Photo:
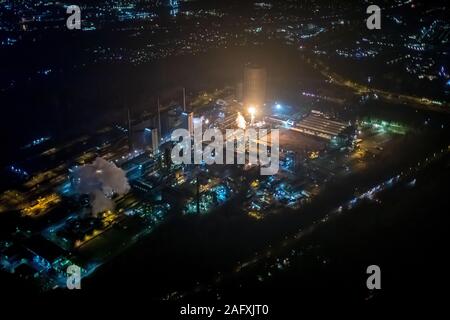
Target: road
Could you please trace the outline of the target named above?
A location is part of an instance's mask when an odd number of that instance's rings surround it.
[[[370,94],[370,93],[378,95],[381,99],[389,103],[406,105],[414,108],[445,113],[450,113],[450,104],[447,102],[442,102],[433,100],[426,97],[420,97],[392,92],[384,90],[369,87],[345,78],[333,72],[322,62],[318,60],[313,60],[307,59],[313,68],[321,73],[325,77],[329,79],[334,84],[352,89],[354,93],[359,95]]]

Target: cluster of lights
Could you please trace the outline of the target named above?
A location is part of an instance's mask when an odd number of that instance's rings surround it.
[[[32,145],[35,146],[40,144],[49,139],[48,137],[43,137],[32,141]]]
[[[10,169],[12,172],[26,177],[30,175],[24,170],[19,168],[18,168],[14,166],[11,166]]]
[[[50,140],[50,137],[40,137],[42,138],[38,138],[30,142],[30,143],[23,147],[24,148],[28,148],[36,146],[41,144],[46,141]]]

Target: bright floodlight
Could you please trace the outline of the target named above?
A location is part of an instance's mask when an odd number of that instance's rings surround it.
[[[248,111],[251,117],[251,125],[253,125],[255,117],[256,112],[256,108],[254,106],[250,106],[248,109]]]
[[[279,110],[282,108],[281,104],[277,103],[279,104],[276,104],[276,109]]]

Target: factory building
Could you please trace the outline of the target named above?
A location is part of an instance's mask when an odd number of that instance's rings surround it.
[[[348,124],[341,122],[328,119],[322,114],[318,112],[312,111],[307,117],[303,119],[290,130],[301,132],[305,134],[314,136],[330,140],[342,134],[349,126]]]
[[[140,149],[144,150],[151,149],[154,155],[159,152],[159,136],[158,129],[154,127],[152,119],[149,119],[136,124],[131,126],[131,132],[130,136],[132,140],[132,146],[136,149]]]
[[[29,254],[28,250],[22,246],[15,244],[11,244],[0,252],[0,267],[5,270],[9,272],[14,273],[16,268],[28,261],[27,256],[28,258]]]
[[[146,127],[144,130],[142,135],[140,135],[143,142],[144,149],[150,149],[154,155],[158,154],[159,152],[159,142],[160,144],[158,130],[159,129],[150,127]]]
[[[53,243],[47,240],[40,236],[35,236],[26,240],[25,246],[32,256],[32,265],[38,270],[46,270],[50,269],[53,263],[60,257],[64,254],[63,250],[59,247]]]
[[[174,130],[183,128],[187,130],[192,133],[194,127],[193,122],[194,116],[193,112],[185,112],[181,106],[176,105],[161,113],[160,117],[161,121],[161,130],[162,132],[161,137],[163,141],[169,141],[171,135]]]

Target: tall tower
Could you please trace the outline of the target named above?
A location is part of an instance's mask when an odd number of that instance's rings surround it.
[[[193,112],[189,112],[187,115],[188,119],[186,120],[188,120],[188,124],[187,128],[191,136],[192,137],[193,137],[194,131],[194,123],[193,118],[194,120],[194,114]]]
[[[155,127],[151,132],[152,148],[153,154],[155,155],[159,153],[159,142],[160,144],[158,131]]]
[[[160,100],[158,95],[157,102],[157,113],[158,129],[158,135],[160,135],[162,140],[163,136],[162,138],[161,121],[161,117],[160,102]]]
[[[129,151],[131,152],[133,149],[133,130],[131,121],[130,108],[127,108],[127,119],[128,141]]]
[[[186,112],[186,90],[184,86],[183,89],[183,111]]]
[[[244,106],[247,107],[253,106],[258,108],[264,105],[266,97],[266,77],[267,79],[266,69],[260,66],[252,65],[247,65],[244,70],[244,82],[243,86],[244,100]]]

